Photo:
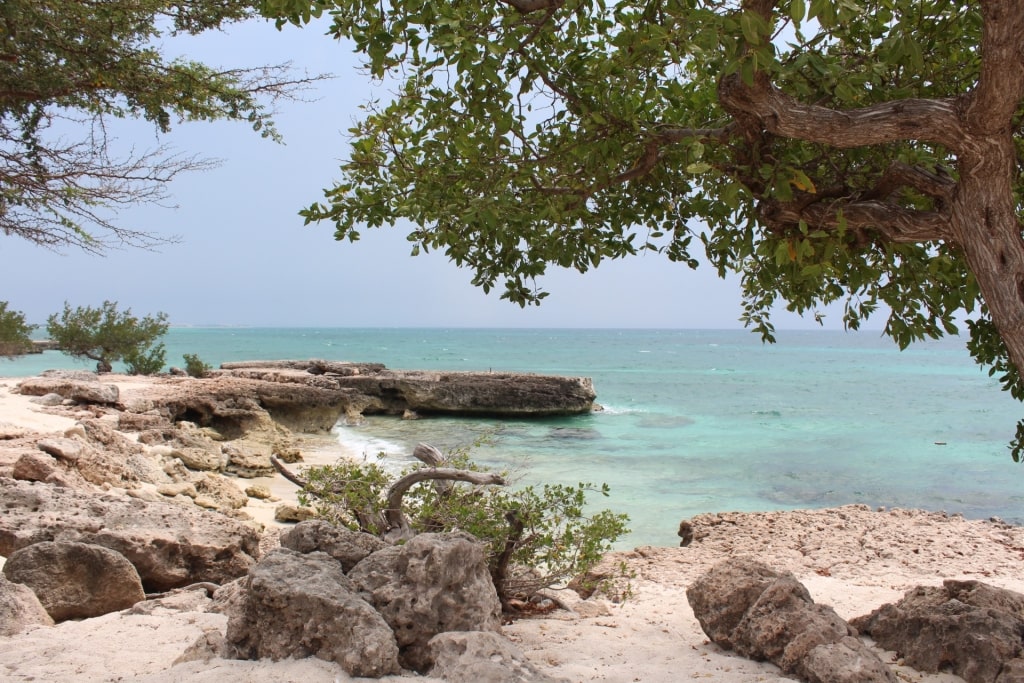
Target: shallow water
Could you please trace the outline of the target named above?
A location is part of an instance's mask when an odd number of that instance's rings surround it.
[[[876,332],[782,332],[771,347],[746,331],[644,330],[518,330],[173,328],[166,339],[169,362],[180,364],[182,353],[196,353],[209,364],[248,359],[303,358],[382,362],[392,368],[526,371],[591,376],[603,411],[585,416],[534,421],[434,418],[411,421],[373,416],[357,427],[338,426],[338,436],[347,446],[370,457],[383,450],[397,463],[405,462],[415,443],[425,441],[444,449],[467,447],[486,435],[488,442],[473,449],[476,460],[515,471],[523,481],[608,482],[613,495],[595,501],[601,506],[629,513],[634,531],[624,544],[674,545],[677,522],[700,512],[821,507],[857,502],[878,506],[918,507],[1024,523],[1024,474],[1006,449],[1022,409],[969,358],[960,339],[923,343],[902,352]],[[89,367],[54,352],[0,363],[0,377],[33,374],[48,367]]]

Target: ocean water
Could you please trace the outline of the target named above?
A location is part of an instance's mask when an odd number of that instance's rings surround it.
[[[396,468],[408,462],[413,445],[422,441],[446,449],[470,447],[476,460],[511,472],[518,483],[609,483],[610,497],[593,496],[594,506],[628,513],[633,531],[620,545],[676,545],[678,521],[703,512],[813,508],[855,503],[943,510],[973,518],[997,517],[1024,524],[1024,466],[1012,462],[1007,446],[1023,409],[969,358],[960,339],[921,343],[902,352],[877,332],[846,333],[827,331],[780,332],[776,345],[764,345],[750,332],[681,330],[343,329],[173,328],[165,339],[170,363],[182,365],[181,354],[194,353],[213,365],[230,360],[304,358],[381,362],[394,369],[506,370],[590,376],[603,411],[571,418],[520,420],[370,417],[362,426],[336,426],[337,438],[348,450],[372,459],[381,451]],[[54,352],[0,362],[0,377],[33,374],[49,367],[91,367]]]

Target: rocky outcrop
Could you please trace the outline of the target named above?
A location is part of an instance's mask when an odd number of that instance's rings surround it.
[[[500,604],[485,562],[481,545],[468,534],[419,534],[401,546],[392,546],[371,554],[354,567],[348,575],[354,584],[379,611],[395,633],[403,665],[422,673],[431,667],[429,641],[439,633],[450,631],[498,631],[500,627]]]
[[[222,364],[222,372],[240,380],[261,381],[284,386],[306,385],[337,392],[343,413],[384,414],[402,415],[416,413],[421,414],[486,415],[502,417],[533,417],[582,414],[593,410],[596,396],[591,379],[583,377],[567,377],[527,373],[422,371],[389,370],[378,364],[338,363],[316,360],[303,361],[254,361]],[[276,420],[282,409],[277,412],[266,397],[260,399]]]
[[[79,371],[45,371],[39,376],[24,380],[18,386],[19,392],[24,395],[39,396],[50,394],[58,394],[66,400],[82,403],[109,405],[117,404],[119,400],[119,388],[113,384],[101,382],[98,374]]]
[[[337,562],[326,554],[317,552],[305,555],[282,548],[274,551],[252,569],[244,586],[244,595],[237,603],[237,610],[229,615],[226,639],[229,655],[243,659],[274,659],[316,657],[337,663],[352,676],[378,677],[399,672],[398,647],[391,629],[378,612],[359,596]]]
[[[142,583],[134,566],[121,554],[101,546],[75,542],[67,543],[41,542],[21,549],[11,554],[3,568],[3,573],[9,580],[28,586],[36,595],[46,611],[55,622],[93,617],[128,608],[145,599]]]
[[[856,635],[855,631],[829,607],[815,604],[806,589],[788,572],[777,572],[758,562],[743,557],[719,563],[687,589],[687,598],[703,630],[714,643],[755,660],[767,660],[811,683],[896,683],[895,675]]]
[[[907,665],[928,673],[949,670],[971,683],[1021,683],[1024,679],[1024,595],[975,581],[946,580],[941,587],[917,587],[907,592],[899,602],[885,605],[868,615],[856,618],[851,623],[858,629],[872,637],[879,646],[899,653]]]
[[[44,541],[74,541],[104,546],[123,554],[136,568],[147,591],[163,591],[197,582],[223,583],[245,574],[259,553],[258,534],[253,528],[220,514],[172,503],[146,502],[117,493],[99,494],[10,479],[0,479],[0,552],[0,556],[9,556],[16,550]]]
[[[9,581],[4,574],[0,572],[0,637],[9,637],[35,626],[52,626],[55,622],[48,614],[36,595],[28,586]]]

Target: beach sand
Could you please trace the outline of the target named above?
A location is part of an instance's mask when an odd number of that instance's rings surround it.
[[[549,675],[575,682],[590,681],[664,683],[693,680],[735,683],[768,683],[793,680],[773,665],[746,660],[707,642],[687,602],[685,588],[719,561],[749,555],[775,569],[792,571],[808,588],[815,601],[833,606],[840,616],[851,619],[897,599],[915,585],[940,585],[943,579],[974,579],[1024,593],[1024,529],[995,522],[965,520],[959,516],[932,512],[872,509],[856,505],[826,510],[707,515],[694,519],[699,538],[686,548],[644,547],[614,554],[609,561],[625,562],[630,574],[627,597],[619,602],[602,595],[582,602],[566,591],[562,595],[575,612],[558,610],[545,617],[519,620],[502,628],[536,666]],[[149,682],[207,681],[221,683],[330,683],[354,680],[336,666],[319,660],[246,662],[216,659],[175,663],[190,645],[210,631],[224,631],[226,617],[203,611],[207,601],[191,596],[142,614],[120,613],[30,630],[0,641],[0,681]],[[9,392],[18,380],[0,379],[0,434],[24,431],[59,432],[75,423],[73,419],[52,415],[21,396]],[[910,682],[949,683],[963,680],[950,674],[925,674],[897,665],[898,679]],[[273,527],[273,504],[251,503],[248,512]],[[267,482],[278,497],[292,500],[295,487],[279,478]],[[381,680],[430,682],[436,679],[409,674]],[[144,385],[127,379],[122,390],[130,393]],[[323,450],[322,457],[337,458],[337,451]],[[885,661],[894,662],[893,653],[880,653]],[[673,529],[679,520],[665,519]]]

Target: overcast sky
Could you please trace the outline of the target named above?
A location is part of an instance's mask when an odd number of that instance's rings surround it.
[[[594,327],[739,328],[741,308],[737,281],[720,281],[708,267],[695,272],[653,254],[605,264],[585,275],[553,269],[541,284],[551,294],[543,305],[524,310],[470,285],[471,272],[454,267],[443,255],[411,256],[402,229],[366,231],[360,243],[334,242],[331,224],[303,226],[297,210],[320,199],[322,189],[337,179],[339,162],[347,153],[346,131],[373,90],[369,78],[357,70],[350,47],[327,38],[317,28],[276,30],[269,24],[251,23],[189,43],[188,56],[227,68],[292,61],[297,69],[336,74],[310,95],[318,101],[285,104],[276,120],[285,145],[260,138],[244,122],[186,123],[161,140],[148,125],[129,125],[119,136],[142,150],[166,141],[180,151],[223,160],[218,169],[182,176],[170,187],[175,209],[145,206],[121,214],[121,224],[183,239],[154,253],[136,250],[116,251],[102,257],[76,252],[56,254],[22,241],[1,236],[0,299],[25,313],[30,322],[41,323],[67,301],[73,306],[96,305],[109,298],[139,314],[164,311],[175,325],[459,327]],[[777,328],[815,328],[817,323],[781,312],[775,319]],[[841,329],[839,310],[826,312],[826,328]]]

